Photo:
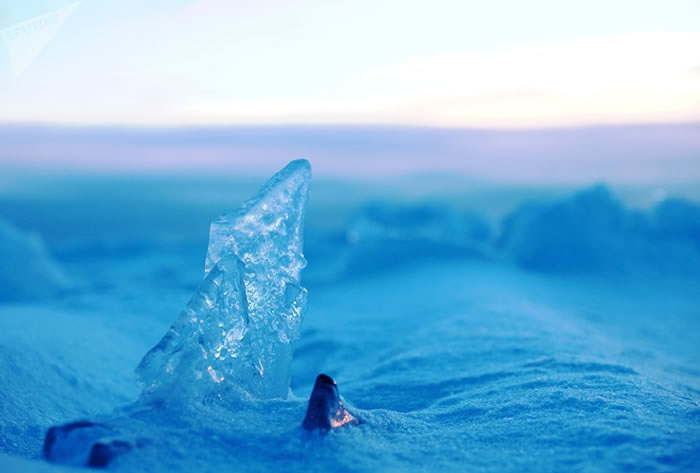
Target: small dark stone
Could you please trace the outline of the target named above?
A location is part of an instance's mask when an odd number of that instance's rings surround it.
[[[303,429],[310,430],[319,429],[323,431],[327,431],[349,423],[358,423],[358,420],[347,411],[344,407],[335,381],[330,377],[324,374],[320,374],[317,378],[312,392],[310,397],[306,415],[302,425]]]
[[[115,458],[131,450],[132,446],[128,442],[117,440],[108,443],[102,442],[98,442],[94,444],[91,450],[87,465],[88,466],[98,468],[104,468]]]
[[[77,421],[60,426],[52,427],[49,429],[46,435],[43,447],[43,454],[46,459],[50,459],[51,450],[59,434],[66,434],[71,431],[78,429],[92,427],[96,424],[92,422],[86,421]]]

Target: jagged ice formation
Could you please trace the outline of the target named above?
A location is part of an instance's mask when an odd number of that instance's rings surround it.
[[[145,384],[147,394],[171,396],[183,395],[188,398],[203,400],[212,395],[220,396],[234,388],[261,399],[286,397],[289,389],[291,361],[295,342],[299,337],[307,291],[300,284],[300,274],[306,263],[303,254],[303,224],[311,177],[310,164],[305,160],[295,160],[277,173],[251,198],[239,210],[222,215],[211,224],[204,280],[178,318],[158,344],[146,354],[137,369],[137,374]]]

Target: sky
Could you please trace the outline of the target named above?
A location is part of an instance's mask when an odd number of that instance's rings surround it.
[[[691,122],[700,120],[700,2],[696,0],[481,1],[355,0],[351,2],[311,0],[204,0],[34,1],[0,0],[0,122],[34,122],[83,125],[368,124],[495,128],[527,128],[614,124]]]

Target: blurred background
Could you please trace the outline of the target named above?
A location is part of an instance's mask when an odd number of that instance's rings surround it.
[[[700,195],[700,110],[700,5],[694,1],[673,0],[662,8],[654,1],[589,2],[584,5],[541,0],[524,4],[506,1],[482,3],[441,0],[431,4],[389,0],[380,2],[250,1],[67,2],[38,1],[0,3],[0,160],[0,214],[14,225],[43,234],[54,247],[81,225],[92,235],[115,232],[107,222],[142,211],[139,223],[119,225],[127,233],[155,226],[173,237],[206,222],[221,205],[235,205],[249,189],[227,183],[271,174],[293,158],[310,158],[317,181],[311,206],[319,214],[332,207],[332,218],[318,219],[318,225],[350,219],[336,203],[340,198],[350,207],[381,197],[414,201],[451,199],[461,206],[478,207],[495,224],[531,192],[558,195],[596,182],[611,186],[617,198],[636,208],[647,208],[672,195],[695,201]],[[170,216],[155,203],[167,201],[205,209],[195,225],[184,225],[182,215]],[[338,181],[348,188],[338,193]]]
[[[308,221],[309,279],[342,270],[321,256],[335,245],[368,245],[365,240],[400,238],[421,246],[428,240],[449,254],[457,247],[470,246],[473,229],[489,252],[514,254],[505,247],[513,215],[525,201],[551,202],[598,184],[570,225],[584,227],[596,205],[614,207],[613,233],[628,232],[644,239],[680,232],[685,239],[698,236],[696,203],[700,195],[700,7],[696,1],[675,0],[662,7],[655,1],[588,2],[584,5],[551,1],[482,3],[441,0],[433,3],[396,1],[369,2],[271,1],[64,2],[51,0],[0,3],[0,174],[0,218],[11,231],[35,233],[59,258],[87,251],[84,246],[117,247],[174,240],[190,242],[201,257],[208,222],[224,208],[235,207],[266,177],[294,158],[309,158],[316,179]],[[478,229],[454,227],[464,212],[479,216]],[[564,245],[560,252],[574,253],[564,237],[543,246]],[[609,263],[601,256],[598,266],[628,267],[628,263]]]

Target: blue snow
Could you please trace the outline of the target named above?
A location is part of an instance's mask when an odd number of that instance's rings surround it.
[[[115,182],[101,177],[58,177],[38,195],[0,193],[0,471],[76,471],[41,458],[47,429],[76,420],[95,423],[82,437],[61,443],[65,462],[84,463],[87,448],[98,438],[116,457],[107,468],[122,472],[211,471],[534,471],[699,471],[700,459],[700,207],[688,198],[668,197],[646,207],[630,205],[624,190],[602,185],[552,192],[487,189],[467,195],[443,193],[422,197],[367,183],[313,183],[306,212],[304,206],[310,175],[304,161],[293,164],[241,206],[265,179],[226,180],[201,178]],[[335,378],[346,405],[362,422],[319,435],[301,429],[309,395],[319,372]],[[210,365],[203,357],[215,356],[221,339],[228,355],[263,353],[263,366],[279,364],[262,384],[248,358],[239,364],[225,358]],[[164,333],[186,332],[185,316],[208,316],[206,334],[224,337],[176,343]],[[265,322],[255,343],[245,347],[236,328],[256,311]],[[163,361],[186,357],[166,384]],[[223,312],[207,307],[204,296],[226,301]],[[134,370],[153,346],[158,356],[146,356],[139,373],[147,395]],[[301,330],[297,327],[306,294],[308,302]],[[288,326],[268,316],[287,313]],[[296,342],[291,362],[285,339]],[[226,287],[220,293],[208,282],[216,279]],[[241,365],[252,369],[244,376],[238,377]],[[244,209],[216,217],[223,209]]]

